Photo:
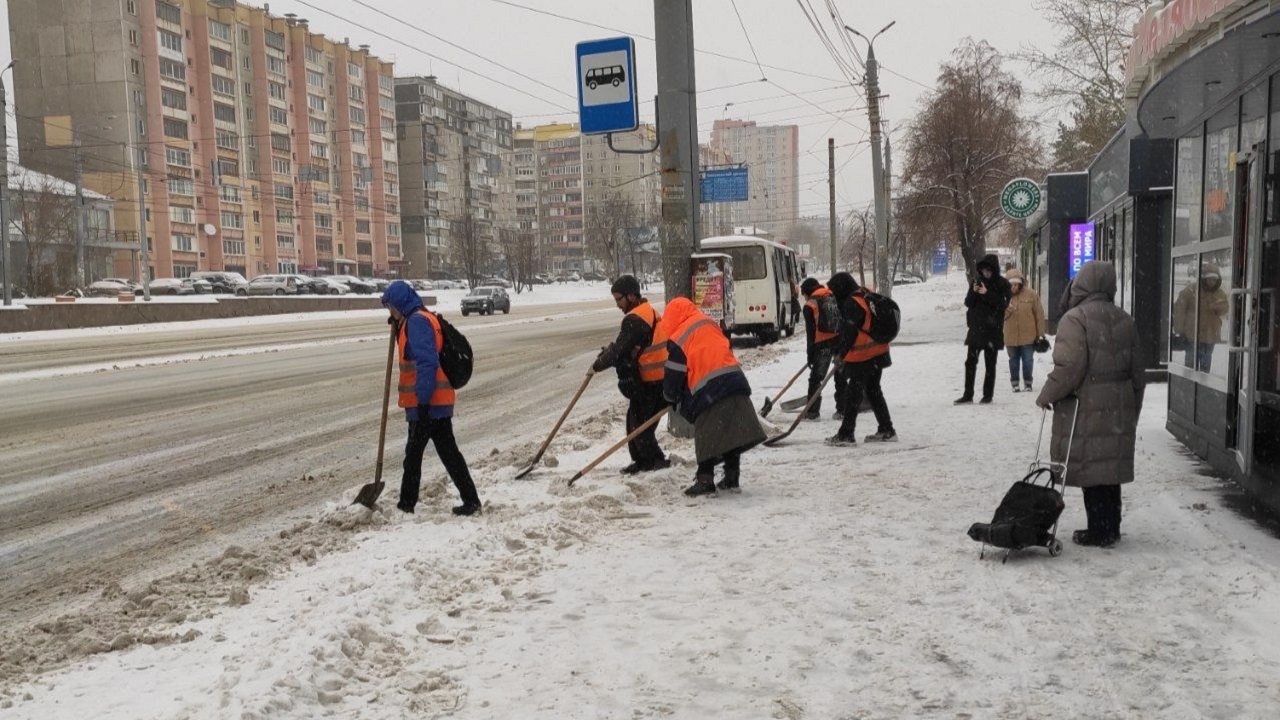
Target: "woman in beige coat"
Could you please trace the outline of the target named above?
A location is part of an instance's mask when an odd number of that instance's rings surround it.
[[[1031,391],[1033,386],[1034,342],[1046,334],[1044,310],[1040,298],[1034,289],[1027,286],[1023,275],[1017,269],[1010,269],[1005,276],[1010,284],[1012,295],[1005,312],[1004,337],[1009,359],[1009,365],[1013,392]]]
[[[1113,302],[1117,286],[1115,267],[1107,262],[1087,262],[1069,286],[1063,301],[1065,313],[1059,321],[1053,357],[1054,366],[1036,402],[1041,408],[1054,408],[1050,454],[1055,462],[1068,461],[1066,484],[1082,488],[1089,528],[1073,533],[1073,541],[1080,545],[1110,547],[1120,538],[1121,504],[1121,485],[1133,481],[1136,428],[1144,394],[1145,377],[1135,352],[1136,332],[1134,320]],[[1072,440],[1072,421],[1078,409],[1078,416]]]

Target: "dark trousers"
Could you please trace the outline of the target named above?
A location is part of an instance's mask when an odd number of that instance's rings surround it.
[[[1122,504],[1121,497],[1121,484],[1103,485],[1083,488],[1083,493],[1089,533],[1096,536],[1118,538],[1120,534]]]
[[[662,393],[662,383],[650,382],[638,384],[630,399],[626,416],[626,428],[628,435],[662,409],[665,403]],[[662,460],[665,456],[656,439],[657,426],[661,423],[656,423],[628,443],[628,448],[632,462],[647,463]]]
[[[983,398],[989,399],[993,397],[995,385],[995,380],[998,351],[992,347],[967,347],[967,355],[965,363],[965,380],[964,397],[973,398],[978,358],[979,354],[983,355],[985,366],[985,374],[983,386]]]
[[[893,432],[894,428],[881,386],[881,381],[883,369],[874,361],[856,363],[846,362],[841,372],[844,376],[846,385],[842,397],[842,409],[843,417],[838,435],[847,438],[854,438],[858,413],[863,401],[864,394],[870,403],[877,422],[877,432]]]
[[[741,451],[735,450],[718,457],[699,463],[697,467],[697,476],[713,476],[716,465],[722,462],[724,466],[724,472],[725,478],[735,478],[739,476]]]
[[[816,350],[813,354],[814,360],[810,367],[806,397],[811,398],[817,393],[830,368],[833,358],[832,350]],[[842,373],[837,372],[833,380],[835,387],[835,405],[838,410],[843,407],[841,400],[846,387],[846,382]],[[810,408],[810,412],[819,412],[822,404],[821,397]]]
[[[448,474],[458,490],[463,503],[479,505],[480,500],[465,459],[459,449],[453,433],[451,418],[429,419],[424,417],[418,421],[408,423],[408,439],[406,447],[400,496],[398,506],[404,509],[413,509],[418,501],[424,452],[428,443],[434,441],[437,453]]]
[[[1014,386],[1019,385],[1020,376],[1028,386],[1033,383],[1034,358],[1035,353],[1033,345],[1023,345],[1019,346],[1007,346],[1011,379]]]

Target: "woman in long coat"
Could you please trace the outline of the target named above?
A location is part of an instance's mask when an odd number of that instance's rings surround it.
[[[1135,354],[1136,330],[1133,318],[1114,304],[1117,283],[1114,265],[1107,262],[1091,262],[1084,265],[1063,298],[1065,313],[1059,321],[1053,357],[1054,366],[1036,402],[1041,408],[1054,408],[1051,455],[1055,462],[1068,461],[1066,484],[1083,489],[1088,528],[1074,532],[1073,541],[1080,545],[1110,547],[1120,538],[1121,504],[1121,485],[1133,481],[1136,428],[1144,393],[1145,379]],[[1073,442],[1069,439],[1078,398],[1079,407]]]

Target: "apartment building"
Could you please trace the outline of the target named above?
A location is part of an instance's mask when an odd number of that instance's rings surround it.
[[[727,152],[736,161],[747,166],[750,195],[748,201],[731,204],[730,212],[734,226],[757,226],[784,240],[798,217],[799,200],[798,167],[798,125],[762,126],[753,121],[728,119],[714,121],[711,137],[711,147]]]
[[[402,197],[406,261],[412,274],[423,277],[456,269],[451,251],[458,235],[467,231],[463,219],[470,218],[479,241],[496,250],[505,232],[516,231],[514,156],[511,114],[440,84],[433,75],[396,78],[395,88],[399,159],[404,180]]]
[[[9,4],[12,53],[23,60],[13,70],[20,159],[27,166],[65,179],[72,176],[68,151],[49,128],[67,129],[81,148],[86,186],[116,199],[118,227],[137,227],[137,175],[141,171],[152,276],[184,276],[196,270],[236,270],[250,276],[273,272],[338,272],[370,275],[392,272],[401,255],[393,67],[360,48],[311,32],[303,18],[271,16],[267,11],[228,0],[101,0],[81,6],[12,0]],[[118,253],[117,274],[133,274],[129,253]]]
[[[534,130],[522,128],[518,124],[514,132],[513,180],[514,184],[513,210],[515,229],[518,242],[524,245],[530,244],[534,247],[535,263],[539,270],[545,269],[539,244],[539,184],[537,150]]]

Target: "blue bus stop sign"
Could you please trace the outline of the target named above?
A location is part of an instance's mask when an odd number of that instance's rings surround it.
[[[748,168],[732,168],[710,169],[702,173],[700,188],[701,203],[736,202],[749,200],[748,175]]]
[[[636,90],[634,42],[630,36],[581,42],[576,45],[576,59],[580,129],[583,134],[602,134],[635,130],[639,124]]]

